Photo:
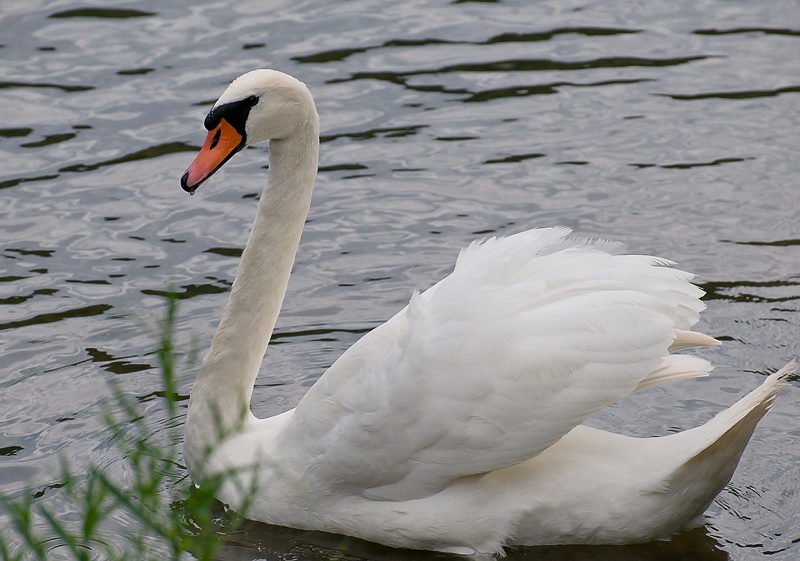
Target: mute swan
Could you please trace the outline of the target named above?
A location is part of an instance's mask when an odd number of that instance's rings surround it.
[[[706,375],[712,368],[704,359],[669,353],[686,347],[718,344],[714,338],[690,330],[702,309],[701,290],[689,282],[692,276],[655,257],[622,254],[616,243],[570,238],[567,228],[537,229],[474,243],[462,251],[451,274],[424,292],[414,294],[408,306],[349,348],[312,387],[294,409],[268,419],[256,419],[249,410],[253,385],[280,309],[310,203],[318,156],[318,116],[309,90],[294,77],[263,68],[242,75],[227,88],[204,120],[208,135],[201,150],[180,181],[190,194],[241,148],[255,142],[270,140],[270,173],[222,320],[191,392],[185,431],[185,459],[193,480],[228,472],[218,498],[249,517],[266,523],[345,534],[391,546],[466,554],[502,554],[503,546],[576,543],[619,544],[662,539],[695,522],[729,480],[758,421],[768,411],[792,364],[768,377],[761,386],[699,428],[658,438],[626,437],[581,425],[588,416],[633,392],[660,383]]]

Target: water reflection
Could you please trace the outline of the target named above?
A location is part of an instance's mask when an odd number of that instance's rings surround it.
[[[393,561],[452,561],[459,557],[443,554],[409,550],[398,550],[347,537],[319,532],[299,530],[261,524],[246,523],[221,550],[219,557],[220,561],[252,560],[252,548],[256,543],[260,554],[269,558],[291,558],[312,561],[328,561],[333,558],[356,560]],[[548,546],[517,548],[508,548],[506,559],[513,561],[533,560],[542,561],[728,561],[732,558],[709,533],[706,528],[702,527],[684,532],[667,541],[625,546]]]

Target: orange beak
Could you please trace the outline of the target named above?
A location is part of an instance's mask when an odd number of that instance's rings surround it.
[[[219,122],[218,126],[210,130],[200,151],[181,179],[181,185],[184,190],[191,194],[207,179],[214,173],[236,153],[244,147],[245,141],[244,135],[223,118]]]

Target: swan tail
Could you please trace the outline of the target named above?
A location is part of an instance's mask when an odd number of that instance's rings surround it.
[[[721,412],[702,426],[664,438],[674,439],[674,451],[687,448],[687,439],[695,440],[695,446],[690,446],[691,453],[683,455],[684,460],[666,481],[666,486],[674,491],[680,489],[684,508],[693,508],[694,512],[683,518],[689,520],[697,520],[716,496],[730,480],[742,454],[758,423],[771,408],[779,391],[787,384],[786,378],[795,371],[796,362],[793,360],[784,367],[766,378],[762,384],[729,408]]]
[[[711,438],[707,445],[703,447],[691,461],[706,454],[714,454],[715,448],[731,446],[738,442],[742,452],[756,425],[760,420],[771,408],[779,391],[787,385],[786,378],[796,371],[796,360],[792,360],[783,368],[767,377],[762,384],[729,408],[721,412],[702,427],[706,429]]]
[[[647,377],[640,381],[634,391],[637,392],[650,387],[680,380],[702,377],[707,376],[713,367],[708,361],[696,357],[684,355],[675,355],[664,358],[662,367],[650,373]]]

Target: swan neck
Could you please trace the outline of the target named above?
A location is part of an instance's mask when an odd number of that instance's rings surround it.
[[[215,434],[217,440],[239,431],[249,415],[249,405],[255,380],[280,311],[309,207],[317,168],[319,137],[315,118],[285,139],[271,141],[269,180],[262,194],[257,212],[223,316],[192,391],[187,429],[187,447],[199,445]],[[199,429],[194,442],[190,442],[192,425]],[[214,443],[205,442],[206,448]]]

